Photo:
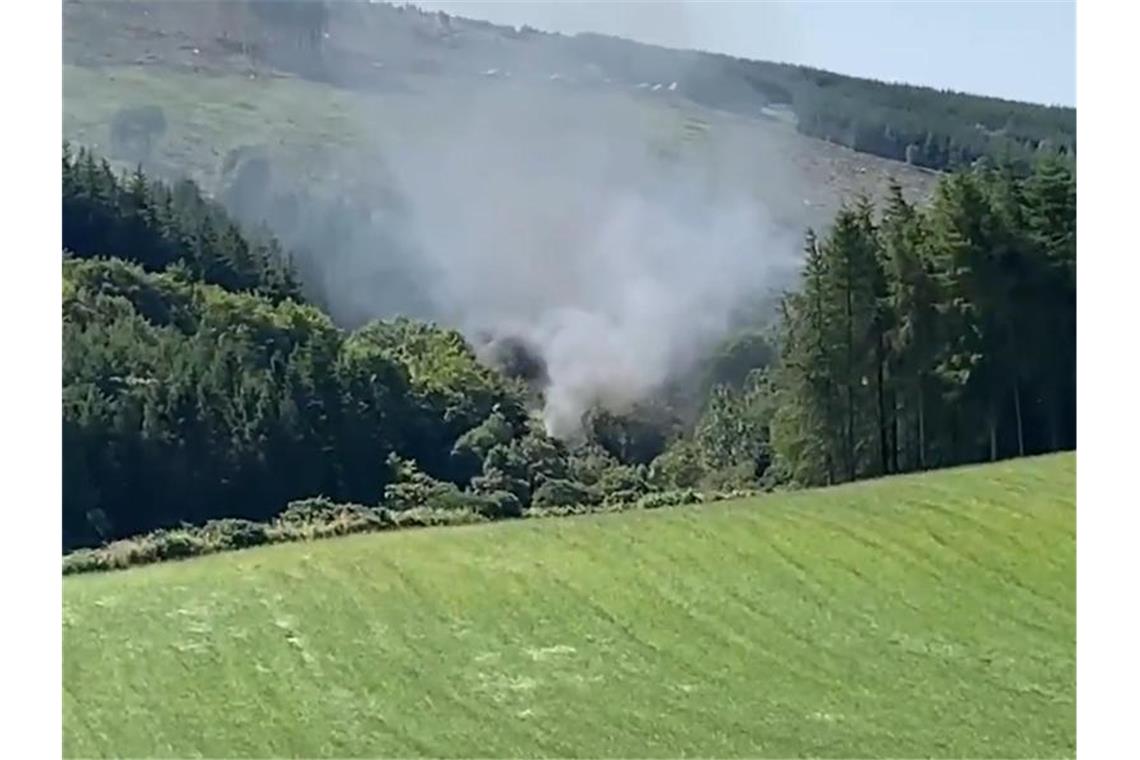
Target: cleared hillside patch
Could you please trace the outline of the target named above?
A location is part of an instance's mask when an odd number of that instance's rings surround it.
[[[65,753],[70,756],[927,756],[954,757],[1069,756],[1075,752],[1074,455],[1062,455],[700,507],[394,533],[265,548],[115,573],[68,578],[64,584]]]
[[[631,151],[662,151],[707,168],[718,184],[751,195],[777,220],[796,228],[826,225],[842,201],[860,192],[882,198],[892,178],[900,182],[909,197],[919,201],[931,196],[937,174],[807,137],[774,120],[745,118],[663,95],[653,97],[612,87],[568,89],[541,82],[470,82],[458,78],[406,75],[407,91],[381,93],[344,90],[289,76],[250,76],[233,72],[198,73],[154,65],[114,65],[97,67],[64,65],[64,137],[100,151],[110,143],[109,126],[118,110],[146,105],[162,108],[169,126],[149,157],[156,171],[193,177],[212,193],[224,186],[223,168],[228,152],[255,146],[271,159],[282,187],[327,186],[330,192],[347,193],[346,187],[384,185],[381,169],[392,158],[427,155],[473,140],[472,121],[509,144],[536,156],[565,152],[576,142],[615,146]],[[120,168],[133,169],[133,161],[123,161]]]

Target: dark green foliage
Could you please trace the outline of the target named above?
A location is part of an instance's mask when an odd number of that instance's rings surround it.
[[[496,410],[484,421],[459,437],[452,449],[452,458],[451,471],[458,480],[468,480],[484,468],[484,462],[491,450],[498,446],[509,444],[515,433],[505,416]]]
[[[492,494],[505,492],[509,493],[522,504],[529,503],[531,498],[531,485],[526,479],[510,475],[493,466],[488,466],[484,474],[471,479],[470,489],[475,493],[484,494]]]
[[[533,506],[539,508],[560,507],[578,505],[591,505],[600,503],[601,497],[599,490],[575,481],[556,479],[551,479],[546,481],[534,492],[532,500]]]
[[[550,437],[542,429],[534,429],[516,443],[517,449],[526,462],[527,479],[533,489],[548,479],[565,479],[569,473],[569,453],[561,442]]]
[[[402,459],[394,453],[389,460],[390,466],[394,472],[394,480],[385,488],[383,503],[389,508],[398,512],[415,508],[443,504],[455,507],[462,503],[462,495],[455,484],[437,480],[419,470],[414,461]]]
[[[619,465],[610,468],[601,475],[596,486],[606,500],[633,501],[639,496],[649,490],[645,469],[644,465]]]
[[[1075,179],[1062,161],[1044,160],[1023,180],[1010,168],[980,167],[944,178],[931,208],[922,211],[907,204],[896,186],[879,221],[865,204],[842,210],[827,238],[820,244],[810,237],[801,290],[785,299],[781,363],[772,387],[777,411],[770,424],[775,478],[800,485],[830,483],[897,472],[1074,448],[1075,442]]]
[[[508,444],[515,435],[515,431],[503,415],[497,409],[481,423],[460,437],[452,451],[469,451],[482,460],[488,453],[495,446]]]
[[[484,460],[484,474],[495,471],[500,472],[510,477],[526,480],[528,476],[528,463],[517,445],[507,444],[501,444],[492,448],[487,454]]]
[[[275,300],[300,298],[300,287],[285,256],[272,240],[250,241],[220,206],[203,198],[195,184],[187,180],[172,186],[148,180],[139,170],[127,177],[116,177],[105,160],[97,160],[91,152],[83,148],[73,157],[65,144],[62,165],[63,247],[68,255],[84,258],[111,256],[138,263],[150,272],[178,265],[182,271],[204,281],[230,289],[254,291]]]
[[[523,513],[523,505],[519,498],[512,493],[504,491],[494,491],[481,498],[475,510],[489,519],[504,519],[521,517]]]
[[[123,569],[133,566],[244,549],[267,544],[311,540],[384,530],[478,523],[484,520],[518,516],[520,512],[509,499],[481,499],[446,509],[421,507],[397,513],[381,508],[338,503],[320,497],[292,503],[278,518],[264,523],[233,519],[210,521],[201,527],[185,526],[168,530],[159,530],[131,538],[111,542],[98,548],[76,550],[63,557],[63,574]]]
[[[771,366],[778,358],[778,354],[766,336],[759,330],[752,329],[737,333],[722,343],[707,361],[701,385],[705,395],[719,384],[734,389],[742,389],[755,371]]]
[[[282,514],[270,522],[262,523],[230,519],[211,521],[201,528],[185,526],[111,542],[98,548],[77,549],[63,557],[63,574],[70,574],[124,569],[132,566],[242,549],[264,544],[302,541],[388,530],[477,524],[489,520],[569,516],[686,505],[754,496],[755,492],[743,490],[702,494],[690,489],[645,494],[639,498],[625,492],[616,492],[603,502],[524,508],[512,494],[499,492],[471,499],[464,495],[449,508],[418,507],[402,511],[334,502],[321,496],[292,502]]]
[[[649,470],[649,481],[656,487],[664,489],[685,488],[696,487],[705,474],[705,469],[696,443],[689,437],[677,441],[651,463]]]
[[[577,446],[570,453],[567,463],[567,479],[589,486],[597,484],[607,470],[621,463],[599,444],[591,442]]]
[[[452,456],[461,437],[480,425],[493,413],[498,413],[512,430],[520,429],[526,416],[523,402],[514,386],[478,361],[472,348],[457,331],[403,318],[388,321],[374,321],[354,332],[345,343],[348,353],[384,356],[405,368],[409,376],[415,410],[401,427],[404,453],[428,474],[440,479],[462,482],[472,475],[470,458]],[[488,429],[488,435],[493,438],[500,433]]]
[[[263,522],[276,516],[287,502],[326,493],[331,503],[378,503],[392,484],[392,507],[407,511],[450,498],[448,506],[490,513],[518,510],[460,494],[460,486],[482,470],[487,447],[510,441],[525,428],[524,402],[510,383],[481,365],[458,333],[406,320],[373,323],[350,335],[338,329],[325,314],[292,298],[294,289],[272,279],[271,257],[249,257],[259,250],[188,182],[169,188],[136,175],[125,186],[88,152],[73,159],[64,147],[63,225],[70,250],[63,263],[63,546],[85,546],[224,517]],[[374,519],[370,512],[324,520],[336,530]],[[233,542],[261,540],[235,524],[214,531],[236,531]],[[522,504],[528,502],[530,475],[522,465],[523,488],[512,489]],[[415,462],[415,474],[404,478],[399,462]],[[299,508],[316,509],[320,501],[287,509],[285,521]],[[469,452],[475,461],[453,461],[453,452]],[[230,541],[211,532],[210,543]]]
[[[208,521],[202,530],[203,536],[207,541],[235,549],[247,548],[264,544],[269,542],[270,538],[266,525],[248,520],[228,518],[227,519]]]
[[[589,438],[616,461],[642,464],[647,464],[663,451],[669,436],[681,427],[669,408],[661,404],[638,404],[625,413],[618,414],[602,409],[593,410],[587,417],[586,426]]]
[[[702,503],[704,499],[700,493],[691,489],[657,492],[644,495],[636,502],[638,508],[645,509],[655,509],[664,507],[688,505]]]
[[[753,116],[765,114],[766,107],[775,106],[793,112],[798,131],[868,153],[937,170],[964,168],[983,157],[1012,163],[1018,173],[1027,174],[1038,157],[1053,156],[1071,163],[1076,154],[1076,121],[1074,108],[1044,106],[845,76],[806,67],[734,58],[720,54],[671,51],[635,42],[592,34],[579,34],[571,43],[575,54],[601,68],[612,79],[632,85],[642,82],[678,82],[678,92],[691,100],[718,109]]]
[[[322,496],[316,496],[297,500],[290,502],[277,518],[278,522],[285,525],[300,526],[332,521],[341,513],[345,506]]]
[[[136,175],[126,189],[87,153],[80,159],[65,157],[64,226],[95,247],[63,261],[63,541],[65,549],[105,544],[105,550],[70,554],[71,569],[115,567],[282,541],[401,527],[690,503],[707,494],[743,493],[774,486],[826,484],[896,472],[1075,447],[1075,179],[1064,160],[1043,160],[1029,177],[984,166],[945,178],[930,209],[913,208],[896,187],[880,214],[862,199],[842,209],[825,237],[808,235],[801,289],[783,299],[776,337],[746,328],[694,373],[700,404],[663,395],[619,414],[596,409],[587,418],[587,441],[571,447],[549,437],[527,411],[535,391],[483,365],[459,332],[407,319],[373,322],[349,333],[260,274],[243,285],[233,254],[252,250],[235,227],[217,226],[191,184],[166,190]],[[199,208],[205,231],[186,246],[187,231],[174,210]]]

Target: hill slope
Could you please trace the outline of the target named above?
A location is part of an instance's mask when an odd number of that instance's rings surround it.
[[[318,48],[310,48],[305,35],[264,15],[257,3],[82,3],[71,0],[64,5],[64,135],[117,159],[128,169],[140,162],[154,173],[191,176],[210,192],[243,196],[241,206],[249,206],[250,183],[240,180],[242,165],[252,158],[264,159],[272,170],[266,182],[278,193],[306,187],[323,196],[366,200],[377,208],[389,194],[410,196],[412,207],[444,202],[435,181],[425,198],[417,197],[414,175],[441,173],[440,162],[454,152],[463,163],[492,157],[477,167],[481,177],[498,170],[540,186],[540,176],[559,175],[582,181],[579,163],[604,161],[606,185],[647,173],[642,154],[696,164],[718,189],[750,195],[767,208],[773,221],[800,237],[805,226],[827,224],[843,199],[859,191],[881,198],[892,176],[917,200],[928,197],[937,178],[933,172],[801,134],[786,107],[771,107],[766,89],[717,63],[700,75],[690,52],[653,50],[636,44],[627,56],[624,41],[531,34],[459,19],[442,27],[436,14],[356,3],[330,4]],[[115,136],[116,117],[122,110],[149,106],[163,109],[163,126],[141,143]],[[290,244],[286,214],[267,214],[271,227]],[[657,84],[656,90],[638,86],[644,76]]]
[[[418,531],[269,548],[118,573],[70,578],[64,584],[65,755],[366,756],[1034,756],[1072,755],[1075,745],[1075,457],[1062,455],[674,511]]]
[[[866,80],[813,69],[702,52],[668,49],[595,34],[564,36],[385,4],[356,2],[201,1],[194,4],[141,2],[68,2],[64,4],[65,60],[92,67],[111,63],[162,64],[207,72],[274,70],[339,87],[388,91],[416,89],[406,73],[465,81],[468,86],[506,77],[675,95],[717,110],[748,116],[770,116],[790,120],[800,132],[878,155],[937,169],[987,156],[1029,161],[1037,153],[1075,152],[1075,109],[1043,106]]]

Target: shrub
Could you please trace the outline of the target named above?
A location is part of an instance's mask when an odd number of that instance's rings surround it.
[[[597,487],[608,500],[611,494],[633,494],[634,498],[628,501],[635,501],[636,497],[649,490],[643,467],[619,465],[604,471],[599,479]]]
[[[481,461],[490,450],[499,445],[504,445],[510,442],[514,434],[513,428],[503,414],[496,410],[481,423],[460,436],[453,448],[453,453],[464,451],[472,451]]]
[[[64,575],[79,573],[110,570],[116,568],[111,562],[111,557],[107,552],[97,549],[80,549],[64,556],[62,566]]]
[[[486,508],[479,512],[489,519],[508,519],[523,517],[523,506],[521,501],[512,493],[504,491],[491,492],[485,496]]]
[[[208,543],[215,545],[220,549],[241,549],[261,545],[270,541],[267,525],[242,519],[221,519],[207,522],[202,531],[204,537]]]
[[[425,527],[471,524],[483,522],[487,519],[479,513],[467,511],[441,510],[428,507],[418,507],[393,514],[394,526],[398,528]]]
[[[162,531],[152,534],[152,538],[155,555],[158,560],[165,560],[182,559],[209,553],[214,550],[201,532],[194,529],[190,528],[170,531]]]
[[[743,462],[734,465],[714,470],[709,470],[699,482],[700,490],[706,492],[742,491],[754,488],[757,482],[754,462]]]
[[[643,509],[654,509],[664,507],[686,505],[700,503],[704,500],[701,494],[691,489],[660,492],[647,494],[638,499],[637,506]]]
[[[652,462],[649,469],[649,481],[659,488],[694,488],[705,473],[699,454],[694,444],[687,440],[680,440],[672,445]]]
[[[634,489],[616,489],[606,494],[603,501],[601,491],[571,480],[555,479],[545,481],[535,492],[534,505],[525,509],[516,495],[508,491],[461,492],[451,484],[432,503],[394,511],[386,508],[337,503],[320,496],[292,502],[272,523],[266,524],[240,519],[213,520],[200,527],[186,527],[159,531],[111,543],[96,549],[80,549],[63,557],[63,574],[121,569],[137,565],[192,557],[272,543],[307,540],[392,529],[473,524],[498,519],[568,516],[622,511],[633,508],[654,509],[753,495],[754,491],[734,490],[704,496],[691,488],[646,494]],[[614,475],[614,482],[620,483],[623,479]]]
[[[603,503],[607,505],[626,505],[635,504],[643,494],[643,491],[637,490],[616,490],[605,494]]]
[[[485,475],[495,470],[514,478],[525,479],[528,475],[528,463],[518,446],[510,444],[501,444],[493,447],[489,450],[484,460],[483,467]]]
[[[725,491],[719,491],[706,495],[705,501],[720,501],[742,499],[756,496],[761,492],[754,489],[734,489]]]
[[[524,517],[530,518],[563,517],[590,514],[600,511],[598,507],[594,507],[578,504],[573,505],[550,507],[530,507],[524,511]]]
[[[599,492],[595,489],[577,482],[563,479],[551,479],[543,482],[534,493],[532,499],[532,506],[539,508],[557,507],[577,505],[591,505],[598,504],[601,500]]]
[[[482,513],[490,508],[491,503],[484,495],[461,491],[455,489],[442,494],[426,506],[436,510],[452,512],[466,511]]]
[[[599,445],[593,443],[589,443],[577,447],[572,451],[568,460],[568,480],[576,481],[591,486],[597,484],[606,471],[619,465],[618,461]]]
[[[343,505],[339,505],[324,496],[317,496],[293,501],[288,504],[285,509],[275,520],[280,523],[295,525],[306,525],[334,519],[338,510],[342,509]]]
[[[431,506],[457,498],[460,490],[454,484],[437,480],[419,470],[414,461],[405,460],[393,455],[390,460],[397,479],[384,489],[384,505],[390,509],[398,512],[420,507]]]
[[[342,505],[340,509],[331,520],[317,522],[303,527],[294,538],[315,539],[346,535],[365,532],[374,532],[393,527],[395,523],[388,510],[357,505]]]
[[[490,494],[498,492],[507,492],[511,494],[522,504],[530,503],[531,495],[530,485],[523,479],[511,476],[498,469],[491,468],[483,475],[472,479],[471,486],[472,491],[479,494]]]

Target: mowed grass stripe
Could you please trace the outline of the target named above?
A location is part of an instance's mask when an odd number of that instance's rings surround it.
[[[1075,456],[1059,455],[700,507],[402,532],[272,547],[102,575],[68,577],[64,582],[65,753],[71,756],[712,756],[949,757],[1072,756],[1075,742]]]

